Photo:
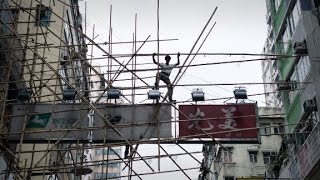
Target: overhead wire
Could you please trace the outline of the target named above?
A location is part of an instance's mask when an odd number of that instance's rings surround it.
[[[211,86],[216,84],[206,83],[208,84],[194,84],[180,85],[176,85],[179,86],[183,87],[186,86]],[[238,84],[244,85],[241,83],[226,83],[222,85],[236,85],[234,84],[240,85]],[[205,64],[197,64],[199,65],[194,65],[194,66],[201,66]],[[256,84],[256,83],[248,83],[250,84],[248,85],[253,85]],[[137,57],[140,56],[145,56],[141,54],[139,56],[137,53]],[[191,65],[189,66],[184,66],[187,67],[192,67],[193,65]],[[151,76],[148,78],[152,78]],[[257,83],[257,84],[259,84],[261,83]],[[146,89],[148,87],[147,85]],[[189,53],[188,55],[190,55]],[[209,55],[208,53],[207,55]],[[147,54],[146,56],[148,56]],[[116,81],[115,79],[114,81]],[[245,84],[247,85],[249,84]]]

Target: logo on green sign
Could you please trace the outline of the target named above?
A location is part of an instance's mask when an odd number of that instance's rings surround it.
[[[52,114],[53,113],[45,113],[43,114],[39,114],[33,115],[31,116],[27,125],[27,128],[45,128],[47,125],[49,121]]]

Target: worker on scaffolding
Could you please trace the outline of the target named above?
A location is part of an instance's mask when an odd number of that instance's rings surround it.
[[[161,71],[156,74],[156,78],[155,87],[157,90],[159,87],[159,79],[163,81],[167,86],[168,90],[168,97],[170,102],[174,101],[172,99],[173,91],[173,87],[169,78],[171,72],[173,68],[177,67],[180,63],[180,58],[179,60],[180,54],[178,51],[177,58],[177,63],[175,64],[169,64],[171,57],[168,55],[165,56],[165,59],[166,63],[160,63],[156,62],[155,58],[156,54],[157,53],[153,53],[153,62],[159,66],[160,66]]]

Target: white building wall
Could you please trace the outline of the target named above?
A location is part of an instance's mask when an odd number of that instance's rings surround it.
[[[264,83],[265,100],[266,106],[269,107],[280,107],[282,106],[282,102],[279,95],[279,92],[277,92],[277,84],[275,84],[278,80],[279,76],[278,65],[277,67],[277,62],[278,61],[269,59],[267,58],[269,57],[265,56],[262,58],[266,58],[266,59],[262,61],[261,66],[262,64],[262,71],[263,75],[262,78]],[[271,47],[267,47],[267,39],[264,49],[262,53],[265,54],[272,54],[271,49],[267,49]]]
[[[109,155],[107,155],[108,147],[104,148],[105,154],[101,153],[102,154],[97,153],[97,151],[103,151],[103,149],[102,148],[92,149],[92,161],[93,161],[95,165],[93,167],[93,172],[91,175],[90,173],[91,179],[98,179],[100,176],[103,180],[103,178],[108,177],[119,177],[121,174],[121,161],[119,157],[122,157],[121,151],[121,147],[113,147],[111,148],[115,151],[109,150]],[[113,178],[117,180],[121,178]],[[118,155],[115,154],[116,151]],[[108,164],[106,165],[101,165],[103,164]]]
[[[104,91],[107,86],[106,81],[105,83],[101,83],[101,80],[100,75],[99,75],[92,71],[92,74],[90,76],[90,84],[91,88],[90,95],[90,101],[95,102],[101,95]],[[104,95],[99,99],[98,103],[107,103],[107,97]],[[97,71],[99,74],[103,75],[102,71],[101,73],[101,69],[100,65],[94,65],[94,67]],[[106,93],[107,92],[103,93],[106,94]]]
[[[217,172],[218,172],[219,176],[218,175],[218,180],[224,180],[225,177],[231,176],[236,178],[245,177],[249,178],[255,176],[265,177],[263,176],[269,166],[266,164],[264,164],[263,153],[266,152],[278,152],[281,144],[282,138],[278,135],[273,135],[269,136],[260,138],[263,143],[261,145],[247,144],[234,144],[236,145],[226,144],[223,146],[227,147],[231,147],[232,155],[232,163],[223,163],[223,159],[220,159],[220,162],[216,164],[220,167],[215,168]],[[257,163],[250,163],[249,151],[253,151],[257,152]],[[212,168],[213,172],[216,172],[213,170]]]
[[[216,179],[214,174],[209,173],[208,178],[210,180],[225,180],[226,177],[241,178],[264,177],[265,173],[271,165],[265,164],[264,159],[263,153],[271,152],[275,153],[279,152],[280,146],[281,148],[282,138],[278,131],[274,127],[278,127],[279,123],[284,123],[283,117],[282,119],[280,115],[274,115],[276,114],[280,114],[282,113],[281,109],[267,108],[259,108],[259,115],[266,115],[268,114],[273,117],[265,117],[259,119],[259,123],[270,123],[270,126],[266,128],[270,128],[268,135],[261,135],[261,144],[223,144],[223,146],[231,150],[232,153],[231,158],[231,162],[226,162],[224,151],[226,151],[221,147],[219,147],[216,153],[216,157],[214,162],[209,169],[219,177]],[[250,162],[249,152],[257,152],[257,162]]]
[[[263,56],[261,57],[266,59],[261,62],[262,66],[263,80],[263,83],[268,83],[264,85],[265,97],[266,106],[269,107],[282,107],[282,100],[281,100],[279,92],[277,92],[277,84],[272,84],[278,81],[279,77],[278,64],[276,60],[272,60],[271,61],[270,56]],[[266,55],[276,54],[275,51],[275,38],[274,40],[275,35],[273,27],[273,23],[271,19],[271,2],[270,0],[266,0],[267,13],[266,16],[266,22],[268,26],[268,29],[266,41],[262,51],[262,54],[268,54]]]

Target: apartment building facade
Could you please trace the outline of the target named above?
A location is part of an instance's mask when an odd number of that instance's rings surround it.
[[[282,107],[282,103],[281,92],[277,91],[277,84],[273,83],[266,83],[269,82],[277,82],[279,79],[279,71],[277,67],[277,61],[271,59],[265,56],[261,57],[263,58],[267,58],[261,63],[262,69],[262,74],[263,72],[262,78],[264,83],[265,81],[264,87],[265,99],[265,103],[267,107]],[[272,39],[268,39],[265,43],[264,50],[263,48],[262,54],[275,54],[275,52],[272,52],[270,48],[270,44],[272,43]],[[272,36],[273,32],[269,30],[268,31],[268,36]],[[270,24],[268,28],[270,29]]]
[[[257,123],[261,137],[261,144],[223,144],[223,147],[219,145],[206,145],[203,147],[204,157],[201,167],[201,171],[200,180],[227,180],[250,179],[252,180],[265,178],[265,172],[272,168],[277,155],[280,149],[282,141],[282,137],[285,131],[284,123],[284,119],[282,115],[282,108],[260,107],[258,109],[259,114],[258,123]]]
[[[87,49],[82,31],[82,16],[79,11],[78,0],[65,0],[57,2],[32,0],[24,1],[16,1],[14,0],[10,3],[13,8],[23,8],[25,11],[18,11],[17,18],[17,33],[20,35],[21,43],[25,48],[23,76],[28,88],[32,90],[32,95],[37,102],[48,102],[63,101],[63,94],[64,90],[74,88],[83,96],[88,96],[88,82],[86,78],[88,74],[88,66],[86,65],[85,54]]]
[[[121,147],[113,147],[111,148],[98,148],[93,150],[92,160],[95,162],[95,167],[93,168],[93,172],[91,175],[91,179],[111,179],[120,180],[121,172],[121,155],[122,157],[121,151]]]
[[[0,133],[3,132],[3,133],[7,132],[8,128],[8,118],[4,116],[10,113],[12,103],[15,100],[18,93],[18,89],[25,87],[25,83],[21,82],[22,78],[21,76],[23,69],[21,61],[23,57],[23,53],[22,46],[19,39],[13,35],[16,33],[16,25],[14,20],[16,17],[14,13],[10,9],[9,4],[7,0],[0,0],[0,21],[1,19],[0,28],[0,114],[1,112],[0,121]],[[4,134],[1,138],[5,138]]]
[[[121,151],[121,147],[114,147],[110,148],[107,147],[103,148],[97,148],[87,149],[85,152],[87,159],[86,165],[90,166],[93,172],[82,177],[84,180],[97,179],[116,179],[114,180],[120,179],[121,173],[121,160],[120,160],[122,156]],[[91,70],[90,75],[90,100],[92,103],[105,104],[110,103],[110,99],[108,103],[107,91],[105,91],[107,85],[105,80],[104,75],[101,71],[101,65],[91,65],[95,68],[97,74]],[[94,133],[93,131],[89,131],[88,138],[91,146],[93,145],[92,140]],[[89,119],[89,126],[93,126],[95,122],[92,115]],[[122,99],[118,99],[117,103],[123,102]],[[102,144],[96,144],[98,146]]]
[[[14,33],[16,33],[16,27],[14,22],[15,16],[14,12],[10,8],[8,0],[0,0],[0,142],[3,143],[7,137],[9,126],[10,121],[7,115],[9,115],[12,107],[12,103],[15,99],[18,93],[17,89],[25,88],[25,84],[21,82],[21,75],[23,68],[20,61],[23,57],[23,53],[22,46],[18,38],[14,37]],[[8,153],[0,150],[0,179],[12,179],[14,174],[3,174],[4,171],[8,170],[7,159]]]
[[[318,110],[320,106],[320,94],[319,63],[318,58],[320,54],[320,18],[319,9],[320,1],[316,0],[266,0],[267,12],[267,21],[270,30],[270,34],[267,39],[266,51],[278,55],[288,55],[288,57],[278,57],[276,61],[269,61],[277,65],[272,66],[278,74],[274,75],[269,73],[271,81],[277,83],[277,93],[280,95],[275,98],[281,98],[282,103],[285,111],[288,130],[277,157],[277,164],[273,170],[276,177],[282,178],[305,179],[317,179],[318,175],[316,169],[320,159],[314,156],[317,151],[320,141],[318,133],[319,125],[319,115]],[[264,62],[263,68],[266,69],[268,62]]]
[[[1,37],[1,50],[12,50],[2,52],[14,52],[9,57],[6,53],[4,57],[4,63],[1,63],[1,77],[6,77],[0,81],[9,82],[2,89],[8,90],[1,92],[1,118],[12,116],[16,113],[10,107],[21,103],[38,105],[42,103],[58,105],[62,103],[80,103],[82,98],[89,99],[88,66],[86,60],[86,53],[87,49],[82,31],[82,17],[79,10],[78,0],[62,0],[56,1],[28,0],[22,1],[18,0],[2,1],[1,2]],[[43,179],[59,177],[63,179],[69,178],[73,179],[82,178],[76,171],[76,167],[72,168],[68,168],[68,163],[79,164],[83,161],[83,157],[79,155],[79,150],[72,150],[67,152],[61,151],[55,151],[58,149],[69,148],[74,145],[59,144],[49,152],[54,143],[50,143],[44,144],[34,142],[34,144],[11,144],[7,147],[17,154],[18,159],[2,154],[5,160],[4,164],[18,162],[13,166],[2,167],[6,169],[10,167],[17,177],[25,176],[32,179]],[[25,169],[30,169],[38,166],[44,167],[42,173],[30,171],[26,173]],[[18,42],[18,46],[11,42]],[[6,121],[1,119],[1,124]],[[63,170],[57,171],[58,167]],[[2,111],[4,106],[6,111]],[[15,171],[20,168],[20,172]]]

